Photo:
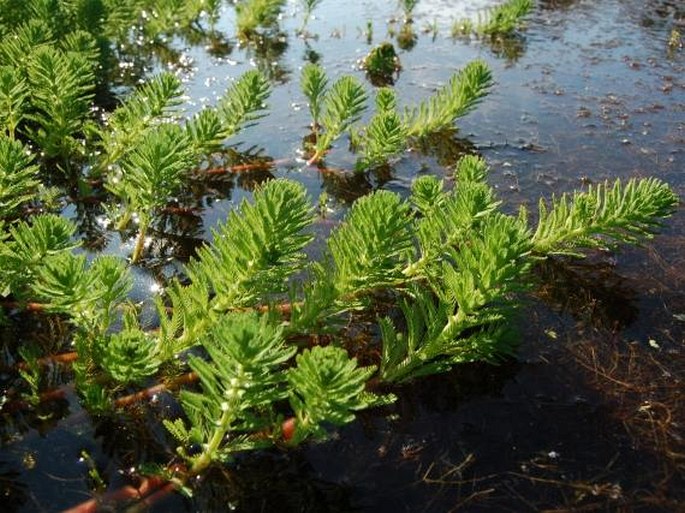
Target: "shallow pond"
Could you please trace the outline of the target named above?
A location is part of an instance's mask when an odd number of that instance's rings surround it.
[[[234,38],[235,10],[227,4],[216,27],[225,39],[195,47],[182,38],[171,40],[147,62],[150,72],[169,67],[179,72],[189,92],[189,112],[215,100],[236,76],[256,66],[274,80],[268,116],[238,135],[232,164],[263,162],[249,170],[222,175],[187,192],[199,208],[194,216],[170,219],[167,231],[153,240],[150,255],[137,269],[136,299],[145,300],[210,234],[210,229],[259,183],[271,177],[288,177],[303,182],[315,199],[325,190],[330,223],[317,227],[323,234],[342,216],[351,201],[379,187],[406,194],[413,179],[425,173],[448,177],[461,154],[478,152],[492,167],[490,179],[508,210],[603,180],[654,175],[668,182],[682,198],[685,192],[685,50],[667,46],[673,28],[685,33],[685,4],[676,0],[539,0],[523,31],[504,42],[450,37],[452,22],[494,2],[420,0],[414,10],[413,39],[398,41],[403,18],[395,1],[323,0],[308,25],[311,38],[296,37],[302,14],[297,2],[289,2],[280,24],[282,33],[257,48],[241,48]],[[203,477],[192,500],[173,494],[150,507],[155,512],[214,511],[382,512],[513,511],[681,511],[685,500],[685,251],[685,212],[681,206],[660,235],[643,247],[591,255],[583,261],[553,260],[539,269],[539,284],[520,316],[522,344],[517,358],[498,366],[470,365],[399,389],[397,403],[387,410],[367,412],[326,442],[288,451],[248,454],[228,470],[214,470]],[[357,63],[375,43],[394,39],[402,66],[395,83],[401,103],[426,97],[469,61],[482,57],[492,68],[497,85],[482,104],[458,123],[460,129],[403,155],[391,168],[369,175],[353,174],[354,156],[340,140],[321,167],[305,165],[300,152],[309,122],[305,99],[299,90],[299,71],[307,60],[320,62],[332,77],[346,72],[364,76]],[[112,490],[125,483],[130,469],[145,461],[167,461],[173,451],[157,419],[175,407],[163,395],[119,418],[92,418],[82,409],[67,379],[55,368],[54,382],[63,384],[66,395],[29,413],[3,413],[0,479],[3,512],[62,511],[91,497],[93,467]],[[127,254],[133,243],[98,223],[101,212],[73,203],[64,213],[78,222],[90,251]],[[31,316],[3,330],[4,347],[19,338],[39,335],[58,338],[61,326]],[[5,374],[3,387],[11,386],[12,377]]]

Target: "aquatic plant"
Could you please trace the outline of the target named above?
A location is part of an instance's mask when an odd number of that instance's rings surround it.
[[[367,94],[360,82],[352,76],[344,76],[334,82],[330,89],[326,88],[327,82],[319,65],[310,65],[303,68],[303,73],[307,76],[302,83],[308,88],[304,91],[307,96],[311,96],[309,106],[314,105],[312,112],[318,118],[320,112],[321,128],[314,144],[314,153],[307,163],[317,163],[324,155],[333,141],[342,135],[352,124],[358,120],[366,109]],[[320,126],[316,120],[315,125]]]
[[[508,1],[493,8],[487,11],[480,19],[476,29],[478,33],[489,35],[510,33],[519,27],[522,19],[533,9],[533,0],[508,0]]]
[[[318,134],[320,123],[320,117],[326,92],[328,85],[328,79],[323,69],[318,65],[311,63],[307,63],[303,68],[301,73],[300,86],[305,96],[307,97],[309,110],[312,120],[311,126],[314,133]]]
[[[677,49],[683,49],[683,40],[682,36],[680,32],[676,27],[671,30],[667,44],[669,51],[674,51]]]
[[[38,176],[39,167],[33,164],[34,159],[30,152],[18,141],[13,139],[11,131],[9,137],[0,133],[0,219],[6,219],[15,215],[21,206],[34,199],[40,183]]]
[[[298,32],[301,34],[305,34],[306,28],[309,21],[311,17],[313,12],[322,0],[302,0],[303,9],[304,11],[302,24]]]
[[[452,33],[453,37],[474,33],[480,36],[488,36],[492,37],[512,34],[521,27],[523,18],[530,13],[533,7],[533,0],[507,0],[506,2],[479,13],[478,20],[476,23],[467,18],[455,21],[452,27]]]
[[[286,447],[329,436],[331,431],[354,420],[357,412],[392,402],[391,386],[448,370],[463,362],[498,361],[515,352],[517,341],[509,322],[533,280],[531,270],[550,255],[582,256],[584,249],[636,243],[653,236],[679,199],[664,182],[651,178],[593,185],[586,190],[540,202],[534,225],[523,207],[514,215],[505,214],[488,180],[485,160],[471,156],[458,161],[453,182],[425,175],[415,180],[407,197],[381,189],[358,199],[319,247],[311,248],[318,210],[301,183],[275,178],[259,185],[212,230],[211,237],[165,279],[163,290],[151,294],[152,306],[132,302],[133,275],[128,265],[141,259],[147,238],[165,210],[187,191],[191,174],[198,176],[228,152],[226,141],[265,114],[270,88],[266,75],[252,70],[239,77],[217,103],[189,117],[184,113],[182,82],[171,73],[161,73],[124,95],[108,113],[92,113],[108,42],[100,37],[121,37],[134,21],[147,36],[168,33],[176,23],[197,23],[204,5],[210,20],[221,2],[181,1],[28,2],[14,9],[0,9],[4,38],[0,46],[0,291],[7,311],[33,310],[56,316],[70,328],[67,335],[76,389],[85,407],[95,413],[111,412],[163,391],[172,392],[180,407],[163,422],[186,466],[173,477],[174,486],[186,488],[211,465],[232,462],[239,452],[274,446]],[[361,81],[346,74],[331,83],[322,67],[309,63],[302,69],[301,86],[310,108],[313,136],[309,164],[320,164],[333,142],[349,133],[358,173],[381,167],[421,140],[454,127],[456,120],[473,110],[491,89],[493,76],[484,62],[474,60],[457,73],[430,98],[400,107],[397,93],[388,87],[375,90],[373,106]],[[55,160],[73,176],[63,194],[88,195],[122,230],[134,223],[137,234],[131,259],[87,254],[76,239],[77,227],[42,204],[40,164],[48,171]],[[275,25],[284,1],[244,1],[237,4],[239,29],[246,35]],[[45,383],[42,356],[27,345],[16,351],[24,361],[18,372],[31,407],[40,404]],[[526,2],[508,2],[481,30],[487,34],[508,30],[525,14]],[[376,351],[361,351],[348,344],[348,326],[366,325]],[[367,58],[369,68],[380,69],[397,57],[381,44]],[[62,27],[66,20],[78,20],[76,32]],[[408,18],[416,2],[401,2]],[[307,17],[318,2],[306,2]],[[143,14],[141,5],[159,7]],[[359,122],[370,107],[366,125]]]
[[[377,92],[377,111],[368,127],[355,129],[352,134],[355,146],[359,147],[364,155],[359,165],[370,163],[377,164],[383,162],[411,144],[411,138],[420,138],[453,127],[456,120],[474,109],[487,93],[492,84],[491,72],[483,61],[476,60],[467,64],[461,71],[453,75],[447,83],[428,99],[414,106],[405,107],[403,114],[397,113],[396,101],[384,88]],[[366,93],[361,85],[353,77],[343,76],[328,90],[324,71],[317,65],[308,65],[303,68],[303,92],[309,98],[310,111],[314,119],[313,126],[320,126],[324,129],[317,136],[313,154],[307,163],[316,163],[322,158],[332,142],[352,127],[366,109]]]
[[[418,106],[405,109],[403,121],[407,127],[409,135],[421,137],[452,125],[456,119],[466,114],[475,108],[487,93],[492,84],[491,72],[485,63],[481,61],[473,61],[457,74],[453,76],[445,86],[427,100],[421,102]]]
[[[415,8],[419,0],[399,0],[399,4],[402,10],[404,15],[405,23],[411,21],[414,8]]]
[[[242,0],[236,4],[236,23],[239,36],[248,39],[254,34],[259,27],[267,29],[273,28],[277,24],[278,18],[285,3],[285,0]]]
[[[219,101],[217,107],[205,109],[189,120],[183,128],[177,122],[180,115],[178,107],[182,93],[178,79],[170,74],[161,74],[139,89],[132,98],[112,113],[109,125],[101,129],[103,152],[97,167],[101,169],[109,168],[107,175],[107,189],[122,201],[119,214],[118,228],[123,230],[135,214],[138,224],[138,234],[131,260],[135,263],[142,255],[147,231],[157,211],[168,203],[169,199],[177,193],[188,178],[190,172],[201,160],[219,149],[225,140],[262,115],[269,92],[269,86],[265,78],[257,71],[249,71],[238,79]]]
[[[384,42],[374,47],[360,62],[360,68],[366,71],[368,77],[373,85],[379,86],[386,85],[392,85],[394,82],[393,76],[399,73],[401,66],[399,58],[392,43]]]
[[[448,192],[436,177],[423,177],[416,181],[409,200],[387,191],[378,191],[357,201],[342,224],[331,233],[322,261],[308,263],[301,252],[313,238],[306,232],[315,213],[300,184],[283,179],[271,181],[255,193],[254,203],[243,203],[214,235],[214,243],[201,251],[186,269],[190,283],[171,285],[168,296],[170,309],[159,300],[160,330],[147,333],[124,300],[130,283],[121,260],[103,256],[86,267],[85,259],[64,250],[36,268],[32,284],[24,283],[47,309],[68,315],[79,328],[76,345],[80,360],[76,369],[85,384],[85,376],[105,372],[115,384],[135,382],[155,374],[158,368],[193,346],[203,346],[208,357],[191,356],[188,363],[201,382],[201,392],[181,391],[180,398],[188,419],[165,422],[180,444],[179,452],[189,463],[191,476],[215,461],[224,461],[237,451],[267,446],[283,439],[286,416],[294,416],[294,434],[290,428],[286,441],[294,443],[325,434],[324,425],[350,422],[354,412],[391,399],[361,393],[373,376],[387,382],[404,381],[446,370],[457,363],[478,360],[495,361],[512,352],[516,343],[507,333],[507,321],[519,302],[517,296],[531,284],[530,270],[542,257],[561,252],[579,255],[580,248],[604,246],[612,241],[633,242],[649,237],[675,206],[678,199],[662,181],[647,179],[595,186],[590,191],[542,203],[536,228],[529,229],[525,208],[514,216],[502,214],[493,189],[486,184],[487,166],[481,158],[464,157],[455,171],[456,187]],[[398,326],[391,316],[378,318],[382,347],[379,368],[359,368],[346,351],[331,345],[301,352],[288,341],[309,333],[334,330],[339,320],[371,307],[384,309],[381,290],[396,297],[405,320]],[[288,278],[305,270],[305,280],[289,290],[287,306],[276,303],[289,288]],[[106,390],[91,380],[83,397],[97,396]],[[116,310],[123,313],[123,328],[111,332]],[[28,239],[15,230],[12,234],[19,241]],[[64,242],[48,245],[66,250]]]

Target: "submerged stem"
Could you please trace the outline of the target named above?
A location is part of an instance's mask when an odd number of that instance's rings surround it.
[[[232,406],[226,403],[226,407],[222,408],[222,412],[221,416],[217,422],[216,427],[202,454],[198,458],[194,460],[193,464],[190,470],[190,475],[196,475],[200,473],[211,464],[213,457],[217,452],[234,419]]]
[[[131,263],[135,264],[139,260],[143,253],[145,248],[145,240],[149,223],[147,220],[141,220],[139,232],[132,255],[131,259]]]

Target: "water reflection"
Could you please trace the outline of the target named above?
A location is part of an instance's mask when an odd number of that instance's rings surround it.
[[[200,481],[192,500],[191,511],[224,511],[228,509],[245,513],[260,513],[265,511],[302,512],[318,512],[338,513],[358,511],[352,501],[352,488],[342,483],[331,482],[320,478],[302,453],[295,452],[287,456],[274,451],[261,454],[251,454],[249,458],[241,459],[235,469],[213,469]]]
[[[453,168],[461,157],[471,154],[476,154],[477,150],[474,144],[468,139],[461,137],[457,129],[445,130],[417,140],[413,142],[412,147],[423,156],[428,156],[434,158],[441,167]]]
[[[513,33],[511,34],[501,35],[490,37],[484,40],[492,52],[496,57],[505,59],[508,64],[514,64],[525,54],[527,44],[525,36],[518,33]]]
[[[274,32],[276,33],[255,34],[247,38],[243,38],[241,41],[247,58],[251,59],[260,71],[273,82],[284,83],[289,80],[290,71],[282,62],[283,57],[288,48],[288,35],[284,32]]]
[[[616,274],[611,262],[599,260],[594,262],[552,258],[545,261],[536,268],[537,275],[541,281],[541,285],[536,294],[552,307],[572,315],[580,321],[586,324],[611,330],[618,330],[627,327],[638,318],[637,293],[624,278]]]
[[[414,30],[412,21],[407,22],[403,23],[397,32],[395,37],[399,48],[405,51],[411,51],[415,46],[418,41],[418,34]]]

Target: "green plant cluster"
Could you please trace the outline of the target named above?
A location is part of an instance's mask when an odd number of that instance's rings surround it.
[[[133,275],[126,260],[105,254],[92,258],[80,250],[74,223],[49,211],[41,173],[59,168],[81,192],[92,193],[99,181],[110,218],[120,229],[135,222],[138,233],[131,264],[143,254],[147,230],[198,167],[226,147],[226,141],[265,114],[270,87],[265,75],[255,70],[239,76],[216,104],[188,117],[182,109],[183,88],[177,76],[163,72],[144,83],[102,117],[93,110],[113,41],[135,22],[151,33],[160,33],[176,23],[193,23],[205,8],[211,18],[221,2],[166,0],[76,0],[67,2],[28,0],[18,9],[0,0],[0,227],[0,293],[14,309],[30,305],[68,320],[77,361],[73,366],[78,393],[92,411],[112,410],[121,394],[191,371],[198,385],[184,387],[177,396],[185,415],[164,422],[192,476],[245,450],[325,437],[331,427],[351,422],[358,411],[393,401],[381,388],[447,370],[461,362],[502,359],[516,347],[507,322],[532,281],[531,270],[537,261],[553,254],[582,255],[582,249],[637,242],[651,236],[679,202],[667,184],[655,179],[608,183],[540,203],[534,227],[524,207],[515,215],[506,215],[487,179],[488,167],[478,156],[463,157],[454,171],[454,187],[431,175],[415,179],[409,198],[381,189],[357,200],[323,244],[321,259],[311,259],[316,208],[302,184],[284,178],[267,181],[214,228],[211,238],[154,299],[156,321],[148,322],[131,298]],[[322,67],[310,63],[302,71],[302,91],[308,99],[315,139],[310,163],[319,162],[337,138],[348,132],[359,155],[358,172],[384,164],[422,138],[454,126],[454,121],[474,109],[491,88],[492,75],[483,61],[472,61],[431,97],[400,111],[395,90],[382,87],[375,92],[374,111],[364,126],[357,126],[367,108],[368,92],[354,76],[344,75],[331,84]],[[343,327],[353,321],[366,322],[377,335],[378,357],[371,362],[347,349]],[[245,0],[236,6],[245,31],[274,23],[283,2]],[[34,403],[40,399],[39,357],[26,348],[23,375]],[[415,3],[402,2],[409,13]]]
[[[507,332],[510,315],[520,301],[519,294],[531,284],[530,270],[537,260],[556,253],[579,254],[580,248],[635,241],[650,236],[678,202],[666,184],[652,178],[606,184],[540,204],[536,228],[530,228],[525,208],[515,216],[503,214],[493,190],[487,183],[487,166],[481,158],[465,156],[456,168],[454,189],[446,190],[442,180],[427,176],[417,180],[408,200],[388,191],[377,191],[356,201],[343,223],[330,234],[322,260],[310,263],[302,252],[313,239],[308,230],[316,215],[302,185],[283,179],[269,181],[255,193],[253,203],[243,202],[214,233],[214,243],[201,250],[186,268],[187,285],[175,280],[157,303],[160,327],[153,332],[144,327],[126,296],[131,281],[123,260],[101,256],[90,264],[69,251],[69,236],[73,229],[61,217],[41,218],[31,226],[21,224],[2,248],[3,265],[27,243],[56,256],[40,260],[26,289],[49,310],[67,315],[76,327],[77,377],[85,398],[102,408],[119,386],[149,379],[163,366],[178,366],[178,356],[202,346],[207,357],[191,356],[188,364],[200,379],[202,392],[183,391],[179,397],[188,419],[165,422],[180,443],[179,454],[191,463],[192,474],[239,451],[277,443],[285,415],[293,415],[297,425],[291,444],[325,433],[324,425],[340,425],[354,419],[354,411],[391,400],[366,389],[371,379],[392,384],[447,370],[457,363],[480,360],[495,361],[511,353],[515,345]],[[388,313],[377,319],[382,349],[377,367],[362,367],[342,348],[337,326],[370,308]],[[333,344],[302,350],[292,341],[323,333],[332,335]],[[306,276],[294,282],[293,275]]]
[[[401,64],[398,56],[392,43],[388,42],[383,42],[373,48],[360,62],[360,68],[366,71],[367,76],[373,85],[377,86],[390,85],[394,83],[394,76],[398,74],[401,69]]]
[[[476,60],[469,63],[460,71],[454,74],[446,84],[430,97],[412,106],[407,106],[401,114],[398,109],[396,94],[392,88],[381,88],[376,92],[375,111],[368,124],[362,128],[354,126],[366,110],[368,95],[362,85],[356,78],[346,75],[341,77],[329,88],[325,71],[318,65],[308,64],[303,67],[301,79],[302,90],[308,100],[315,138],[309,163],[315,163],[321,160],[332,143],[347,131],[351,133],[353,144],[361,155],[356,169],[363,170],[383,164],[410,146],[413,139],[422,138],[440,131],[453,128],[456,120],[473,110],[487,94],[492,85],[491,71],[483,61]]]
[[[522,26],[524,18],[530,13],[533,8],[533,0],[509,0],[479,14],[478,21],[475,23],[468,18],[456,21],[453,26],[452,32],[454,36],[463,35],[467,35],[474,33],[479,36],[497,37],[511,35]]]

